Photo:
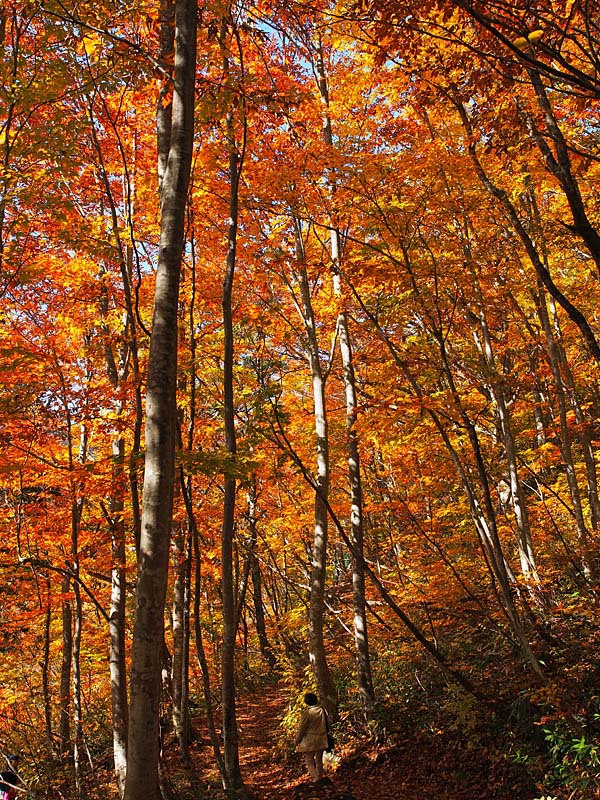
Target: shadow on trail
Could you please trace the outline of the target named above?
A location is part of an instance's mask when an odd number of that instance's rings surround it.
[[[281,722],[290,698],[287,688],[275,685],[260,692],[239,697],[238,716],[240,735],[240,765],[245,784],[253,800],[422,800],[428,797],[443,800],[532,800],[539,795],[525,771],[484,747],[467,751],[457,737],[449,734],[429,735],[416,732],[380,748],[365,740],[352,752],[340,750],[337,769],[328,768],[325,780],[315,783],[308,781],[300,755],[293,753],[292,743],[281,735]],[[209,747],[203,746],[194,760],[194,774],[212,800],[222,797],[219,777]]]

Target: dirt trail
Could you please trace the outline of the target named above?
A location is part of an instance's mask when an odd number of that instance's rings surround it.
[[[301,781],[301,765],[298,758],[289,759],[290,743],[285,743],[279,725],[289,699],[289,694],[283,686],[275,686],[238,698],[237,716],[240,734],[239,751],[241,772],[245,783],[258,800],[279,800],[293,795],[295,785]],[[204,719],[198,718],[193,722],[200,741],[192,754],[194,783],[207,791],[210,797],[218,798],[222,795],[220,778],[206,729]]]
[[[289,693],[285,687],[274,686],[255,694],[239,698],[238,719],[240,731],[240,762],[242,773],[246,782],[260,800],[277,800],[288,796],[293,788],[300,780],[301,766],[299,759],[288,760],[279,726],[289,698]]]
[[[238,719],[240,731],[240,764],[244,781],[257,800],[422,800],[426,798],[445,800],[530,800],[539,795],[521,770],[485,750],[466,751],[454,733],[429,736],[417,734],[379,748],[366,740],[354,751],[338,747],[338,764],[336,769],[328,768],[329,784],[317,787],[307,781],[301,757],[294,753],[291,741],[282,734],[280,723],[290,696],[283,686],[273,686],[253,694],[240,697],[238,703]],[[202,734],[203,744],[194,755],[194,772],[212,800],[222,797],[219,777],[207,738]]]
[[[257,800],[310,800],[318,798],[328,800],[337,796],[335,776],[330,770],[329,777],[334,781],[316,789],[307,779],[301,757],[293,751],[292,743],[282,732],[280,724],[289,699],[289,692],[284,686],[273,686],[256,693],[242,696],[238,700],[237,716],[240,734],[239,749],[241,771],[246,785]],[[196,728],[201,738],[201,746],[197,748],[193,758],[196,783],[203,787],[215,799],[221,795],[220,780],[202,720],[196,720]],[[369,795],[364,800],[372,800],[374,795]],[[358,795],[356,800],[364,799]]]

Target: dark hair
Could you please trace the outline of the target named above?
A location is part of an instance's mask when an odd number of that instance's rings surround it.
[[[313,706],[318,705],[318,700],[317,696],[313,693],[309,692],[304,695],[304,700],[305,704],[309,706]]]

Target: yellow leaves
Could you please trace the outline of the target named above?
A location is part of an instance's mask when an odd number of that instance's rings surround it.
[[[518,37],[513,40],[513,44],[516,48],[520,50],[524,50],[528,45],[537,43],[541,39],[543,35],[543,31],[540,29],[536,29],[527,35],[527,37]]]
[[[90,59],[94,59],[96,55],[101,49],[103,45],[102,36],[92,31],[85,34],[80,45],[80,53],[85,55]]]

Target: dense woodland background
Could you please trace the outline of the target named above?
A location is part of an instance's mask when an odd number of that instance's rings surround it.
[[[288,698],[271,720],[273,759],[291,759],[302,690],[316,687],[335,720],[338,749],[348,761],[409,741],[424,753],[437,736],[470,759],[507,767],[530,792],[513,797],[593,798],[600,778],[599,550],[600,330],[600,7],[585,0],[292,2],[288,0],[176,0],[6,0],[0,9],[0,544],[1,616],[0,753],[21,752],[28,791],[66,798],[203,797],[201,783],[189,783],[202,752],[231,796],[242,796],[254,778],[236,716],[247,695]],[[421,762],[403,750],[405,771]]]

